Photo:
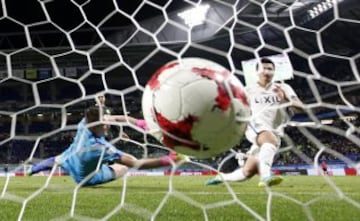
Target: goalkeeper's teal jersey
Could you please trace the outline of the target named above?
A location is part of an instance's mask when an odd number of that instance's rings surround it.
[[[92,133],[86,126],[85,118],[78,125],[77,132],[72,144],[60,155],[59,162],[62,168],[78,183],[80,182],[91,173],[95,171],[99,164],[99,169],[98,173],[93,176],[89,177],[89,180],[85,181],[85,185],[93,185],[106,182],[114,178],[111,170],[105,165],[103,163],[112,161],[122,158],[120,157],[124,154],[105,139],[105,137],[94,137]]]

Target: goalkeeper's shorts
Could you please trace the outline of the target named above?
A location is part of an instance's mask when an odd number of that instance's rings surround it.
[[[61,165],[61,166],[73,179],[76,183],[78,183],[85,182],[81,185],[84,186],[92,186],[109,182],[115,179],[115,175],[113,169],[109,166],[106,164],[102,164],[99,169],[96,173],[92,175],[81,173],[78,168],[69,166],[71,167],[65,165]]]

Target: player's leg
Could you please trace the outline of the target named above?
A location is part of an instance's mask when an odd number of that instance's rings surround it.
[[[276,185],[282,182],[282,177],[278,176],[273,176],[271,172],[271,168],[273,163],[274,157],[278,150],[279,142],[280,144],[279,138],[269,131],[263,131],[258,134],[257,138],[257,142],[260,147],[260,151],[258,157],[259,162],[258,166],[259,166],[260,179],[259,186],[263,187],[264,186],[269,186]]]
[[[42,171],[51,170],[55,163],[55,157],[50,157],[34,165],[27,171],[27,175],[31,176],[32,175],[38,173]]]
[[[206,185],[215,185],[223,182],[224,181],[231,181],[235,180],[239,181],[243,181],[247,179],[247,177],[251,177],[257,172],[258,166],[258,162],[255,158],[254,160],[250,159],[251,160],[245,162],[244,167],[239,164],[240,168],[236,170],[229,174],[221,174],[221,173],[215,177],[210,179],[205,182]],[[256,157],[258,154],[259,148],[256,144],[257,131],[256,131],[254,127],[248,127],[245,134],[247,139],[252,145],[250,149],[247,153],[247,156],[251,156]],[[255,171],[253,175],[252,171]]]
[[[257,172],[257,167],[258,163],[257,159],[253,156],[248,156],[248,157],[245,162],[244,166],[237,169],[230,173],[220,173],[216,176],[206,181],[206,185],[215,185],[221,183],[225,181],[232,182],[241,182],[246,180],[254,176]]]
[[[113,170],[115,178],[116,179],[123,177],[128,171],[128,167],[124,166],[125,165],[117,164],[116,163],[111,165],[110,164],[110,168]]]
[[[128,169],[126,166],[118,164],[114,164],[110,165],[102,164],[100,167],[99,171],[95,174],[87,181],[82,185],[84,186],[92,186],[106,183],[114,180],[124,176],[127,173]],[[79,180],[75,179],[78,184],[84,180]]]
[[[126,154],[122,155],[118,162],[125,165],[129,167],[134,167],[140,169],[155,168],[160,167],[167,166],[171,165],[172,162],[176,162],[182,160],[187,160],[187,157],[183,155],[172,152],[169,155],[158,158],[151,158],[137,159],[134,157],[130,155]]]
[[[324,175],[328,175],[327,167],[323,167],[323,171]]]
[[[257,174],[257,166],[258,162],[256,158],[252,156],[248,156],[248,157],[243,167],[238,169],[231,173],[221,173],[222,176],[224,181],[244,181],[252,177],[256,174]]]

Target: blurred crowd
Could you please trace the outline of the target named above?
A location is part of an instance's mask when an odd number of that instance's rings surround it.
[[[283,165],[304,164],[313,162],[317,154],[321,151],[318,161],[325,161],[330,164],[342,163],[347,160],[351,160],[354,162],[360,161],[360,147],[358,142],[359,137],[359,117],[350,121],[345,122],[339,120],[330,125],[314,126],[308,126],[286,127],[286,135],[282,147],[273,165]],[[35,134],[34,140],[12,139],[1,146],[0,157],[0,164],[15,164],[20,163],[28,159],[35,149],[33,158],[45,158],[59,154],[67,148],[71,142],[76,132],[75,130],[70,130],[66,131],[62,131],[54,135],[42,138],[37,146],[35,140],[39,134]],[[111,139],[115,145],[121,150],[125,152],[130,153],[139,158],[145,156],[154,157],[166,154],[167,149],[159,148],[160,144],[152,137],[128,127],[124,127],[122,130],[128,134],[131,140],[116,139],[116,135],[112,135]],[[193,159],[195,161],[214,166],[230,153],[230,151],[212,159],[200,160]],[[251,145],[244,139],[235,149],[245,152]],[[5,135],[0,133],[0,140],[6,139]],[[120,129],[115,130],[118,134]]]
[[[331,108],[327,105],[319,105],[309,111],[316,113],[335,113],[334,122],[330,124],[308,126],[286,127],[287,139],[283,139],[283,145],[274,164],[277,165],[303,164],[314,160],[320,150],[319,160],[324,160],[330,163],[342,162],[346,159],[360,161],[359,132],[359,118],[358,113],[354,112],[355,118],[344,122],[336,113],[339,109],[337,105],[352,106],[360,106],[359,85],[354,84],[348,87],[340,87],[344,97],[339,96],[338,87],[321,80],[314,80],[320,97],[316,97],[306,77],[296,77],[289,82],[300,98],[306,104],[330,104]],[[33,158],[44,158],[58,154],[65,150],[72,141],[75,131],[66,129],[58,130],[65,119],[67,125],[75,125],[83,116],[83,110],[94,104],[94,99],[90,98],[86,100],[78,98],[79,102],[67,106],[65,116],[59,108],[36,108],[18,115],[15,124],[10,117],[4,114],[0,116],[0,142],[6,140],[0,147],[0,164],[13,164],[27,160],[35,149]],[[118,148],[130,153],[137,157],[161,155],[165,150],[153,146],[159,145],[155,139],[133,130],[128,132],[130,137],[138,142],[115,141],[115,144]],[[15,90],[11,84],[2,88],[0,110],[7,112],[16,112],[34,105],[33,101],[25,96],[23,92],[30,89],[24,87],[20,90]],[[113,108],[115,114],[123,114],[124,109],[134,117],[141,117],[141,92],[133,92],[123,97],[114,95],[107,95],[106,105]],[[329,67],[325,66],[318,69],[324,68],[323,77],[339,82],[344,81],[356,81],[350,70],[336,64],[330,72],[326,72]],[[64,104],[75,98],[51,96],[47,97],[39,96],[48,100],[40,102]],[[210,159],[197,161],[213,165],[219,162],[230,153],[225,153],[220,156]],[[60,132],[47,137],[41,137],[39,144],[35,142],[36,138],[56,129]],[[244,141],[234,149],[241,149],[244,153],[251,145]],[[15,127],[15,134],[21,138],[10,138],[11,126]],[[24,140],[20,137],[29,137]],[[309,70],[302,70],[308,73]]]
[[[338,163],[346,163],[343,159],[347,159],[356,162],[360,160],[360,146],[358,142],[359,137],[359,131],[354,131],[345,124],[343,123],[337,122],[335,123],[324,127],[316,128],[309,127],[298,129],[300,128],[287,128],[286,133],[293,143],[293,145],[287,144],[284,142],[284,148],[291,146],[290,151],[281,151],[275,163],[278,165],[299,164],[305,164],[314,161],[317,154],[319,154],[318,161],[324,161],[335,164]],[[356,124],[360,121],[357,119],[356,121],[352,121],[352,126],[359,128]],[[301,129],[305,134],[300,131]]]

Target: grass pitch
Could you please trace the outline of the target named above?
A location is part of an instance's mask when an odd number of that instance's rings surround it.
[[[94,220],[101,219],[129,221],[138,220],[162,220],[166,221],[215,220],[229,221],[252,220],[274,220],[278,221],[299,220],[339,220],[343,221],[359,220],[360,214],[360,177],[329,177],[287,176],[283,183],[270,189],[266,189],[257,187],[258,176],[247,182],[222,184],[215,186],[205,186],[203,182],[210,177],[203,176],[147,177],[139,177],[135,176],[95,187],[80,188],[76,196],[74,207],[72,205],[76,186],[70,177],[53,177],[48,186],[43,191],[39,191],[45,184],[47,177],[12,177],[6,190],[0,199],[0,220]],[[6,178],[0,178],[0,186],[2,191]],[[73,216],[70,215],[73,208]]]

